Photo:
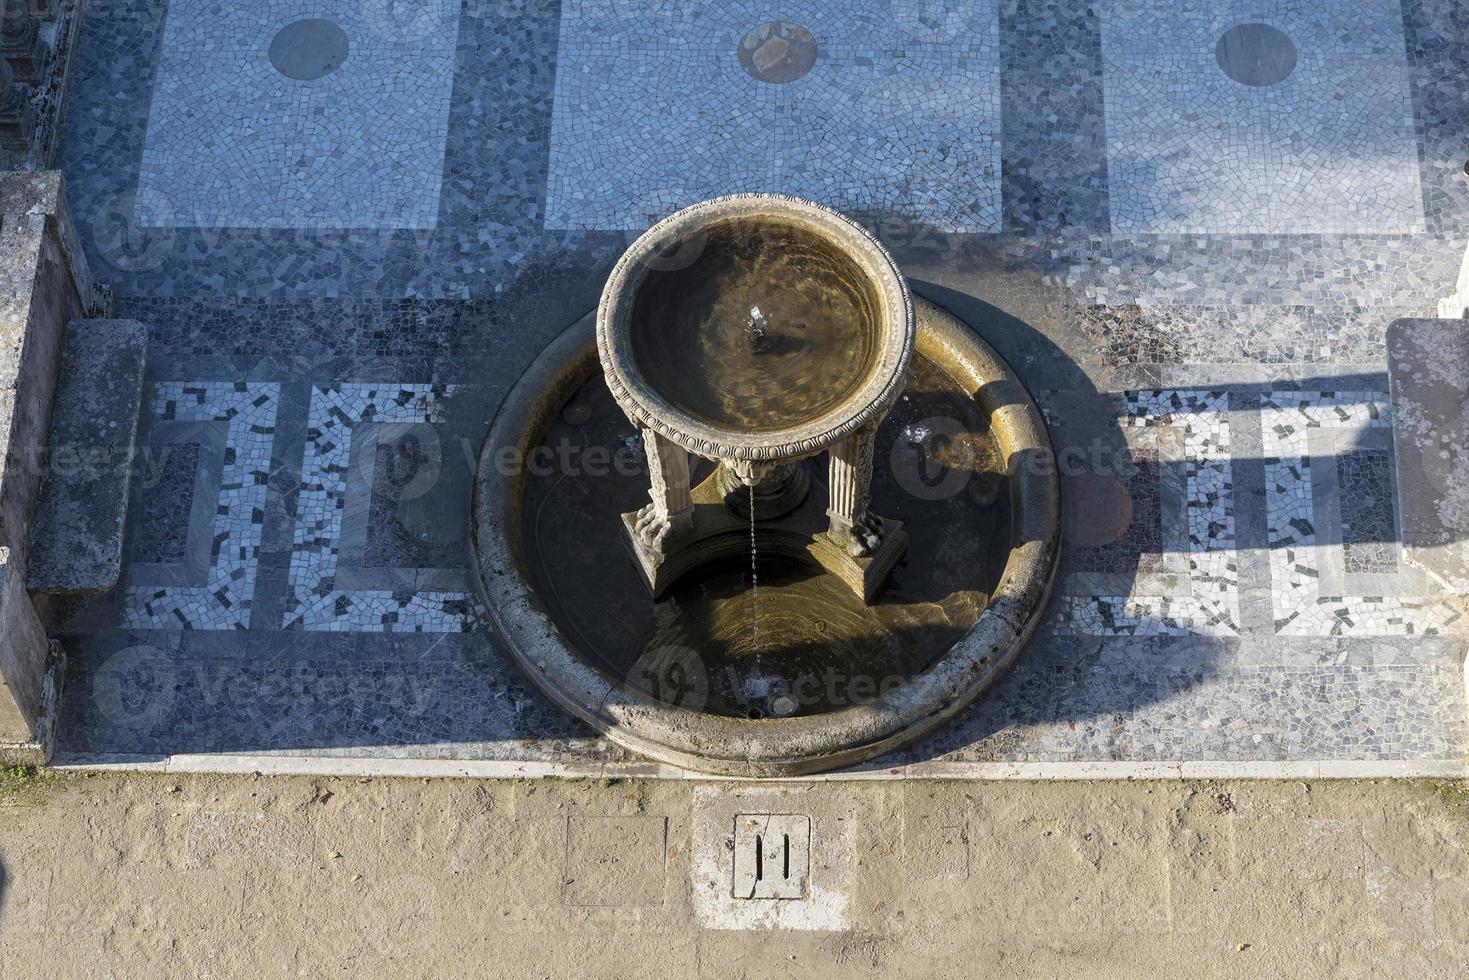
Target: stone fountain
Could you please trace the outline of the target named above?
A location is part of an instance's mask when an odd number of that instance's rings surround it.
[[[688,768],[745,776],[792,775],[856,763],[906,745],[960,713],[1015,659],[1042,614],[1056,565],[1060,505],[1054,461],[1041,415],[1017,376],[971,327],[913,293],[882,245],[857,224],[820,205],[776,195],[735,195],[698,204],[655,224],[628,249],[609,278],[600,305],[545,349],[505,399],[481,453],[473,509],[471,569],[492,630],[525,674],[557,704],[625,748]],[[560,468],[534,465],[551,457],[569,462]]]
[[[651,475],[651,502],[623,516],[629,545],[655,597],[694,568],[757,548],[763,552],[809,558],[869,602],[908,546],[901,523],[880,517],[870,509],[876,430],[905,387],[914,344],[913,308],[906,284],[883,247],[858,226],[830,210],[788,198],[731,197],[688,208],[643,236],[625,253],[605,288],[596,326],[601,364],[612,395],[640,432]],[[818,504],[803,460],[825,453],[829,457],[826,500]],[[718,463],[698,487],[691,486],[689,454]]]

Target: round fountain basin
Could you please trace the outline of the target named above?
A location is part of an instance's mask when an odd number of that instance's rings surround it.
[[[609,279],[597,317],[598,349],[612,396],[630,419],[704,458],[755,461],[787,460],[816,454],[885,414],[902,390],[913,347],[913,312],[906,284],[883,247],[859,225],[821,205],[777,195],[753,194],[718,198],[681,211],[649,229],[628,249]]]
[[[613,528],[618,514],[647,499],[648,475],[636,432],[599,370],[600,339],[590,318],[574,326],[542,355],[506,398],[482,452],[475,493],[471,569],[495,631],[527,676],[557,703],[626,748],[692,769],[748,776],[795,775],[856,763],[907,744],[952,718],[990,685],[1018,654],[1043,613],[1057,558],[1059,499],[1054,460],[1039,411],[1005,362],[965,326],[932,304],[920,304],[908,390],[884,415],[878,430],[875,494],[911,535],[910,555],[872,606],[861,603],[828,572],[761,553],[757,599],[746,560],[697,568],[655,603]],[[809,459],[814,494],[824,494],[822,467]],[[549,469],[535,461],[564,458],[571,463]]]

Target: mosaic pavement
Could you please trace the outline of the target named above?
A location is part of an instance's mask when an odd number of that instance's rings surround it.
[[[781,8],[781,16],[807,30],[819,48],[814,67],[790,83],[761,81],[736,56],[746,34],[771,19],[768,5],[752,0],[707,4],[610,4],[593,0],[563,2],[559,55],[572,69],[558,72],[552,130],[546,221],[550,227],[641,229],[674,210],[723,193],[778,190],[852,210],[898,210],[948,231],[990,232],[1000,229],[1000,97],[998,11],[991,0],[956,6],[851,0],[807,0]]]
[[[1228,415],[1228,395],[1224,392],[1158,390],[1124,394],[1123,429],[1142,429],[1153,443],[1149,457],[1155,464],[1140,471],[1147,482],[1126,488],[1133,505],[1129,530],[1140,526],[1145,516],[1152,516],[1155,528],[1162,526],[1162,514],[1140,512],[1139,501],[1165,497],[1172,508],[1170,533],[1140,544],[1130,568],[1125,563],[1111,576],[1088,573],[1086,560],[1067,563],[1065,591],[1071,593],[1099,580],[1121,594],[1069,595],[1066,631],[1101,636],[1200,635],[1229,636],[1239,634],[1239,589]],[[1161,467],[1180,472],[1181,493],[1167,494]],[[1142,558],[1157,557],[1149,566]],[[1168,444],[1166,456],[1158,443]]]
[[[165,21],[139,175],[134,220],[144,226],[280,228],[433,228],[438,211],[458,27],[457,2],[433,0],[408,7],[385,0],[171,0]],[[272,52],[294,27],[315,22],[337,27],[343,50],[304,79],[285,75],[272,60]]]
[[[372,555],[378,537],[388,538],[394,553],[418,542],[414,535],[394,534],[393,519],[382,516],[379,507],[397,514],[404,503],[442,493],[443,449],[431,424],[442,419],[442,401],[453,393],[453,386],[348,384],[313,390],[290,569],[291,596],[283,627],[340,631],[461,632],[474,625],[461,556],[455,553],[451,570],[415,567],[387,588],[350,587],[345,561],[355,550],[359,565],[381,565],[383,558]],[[458,590],[434,589],[435,579],[451,578]],[[410,460],[400,473],[391,472],[397,459]],[[463,529],[456,528],[446,539],[462,541]],[[423,501],[434,508],[443,506],[442,500]],[[412,445],[411,455],[393,450]],[[352,527],[363,529],[357,536],[346,533]]]
[[[213,508],[208,508],[208,559],[201,582],[156,587],[135,583],[146,575],[130,574],[124,605],[124,621],[129,627],[161,629],[249,629],[267,497],[267,486],[276,412],[276,385],[240,382],[201,382],[193,384],[175,382],[158,385],[153,401],[154,417],[160,421],[208,423],[223,431]],[[171,544],[176,528],[162,528]],[[168,490],[166,483],[149,492]],[[188,487],[191,511],[194,491]]]
[[[1322,3],[1312,0],[1248,0],[1182,6],[1160,0],[1108,0],[1102,4],[1102,31],[1112,230],[1117,233],[1355,233],[1424,231],[1422,193],[1399,0]],[[1231,52],[1231,30],[1266,32],[1265,38],[1242,38],[1240,52]],[[1273,55],[1287,58],[1278,72],[1247,72]]]
[[[147,476],[133,506],[125,583],[114,595],[56,604],[51,622],[72,655],[61,741],[68,752],[158,754],[198,751],[540,761],[624,759],[530,690],[481,628],[468,595],[462,548],[471,462],[500,398],[544,344],[594,304],[608,265],[639,227],[698,197],[751,188],[800,193],[855,212],[887,242],[920,291],[961,314],[1001,350],[1044,403],[1061,462],[1069,524],[1051,618],[1000,685],[957,722],[894,761],[1462,760],[1465,746],[1464,610],[1441,598],[1400,552],[1384,343],[1388,322],[1431,311],[1453,283],[1469,232],[1468,115],[1458,80],[1469,66],[1469,15],[1453,0],[1217,0],[1180,10],[1153,0],[948,2],[628,3],[617,0],[463,0],[420,22],[400,3],[271,0],[267,6],[112,0],[87,23],[63,159],[81,237],[123,314],[151,327]],[[282,28],[306,19],[338,25],[347,49],[318,27],[321,58],[303,63],[270,51]]]
[[[1399,567],[1396,525],[1392,512],[1391,466],[1383,465],[1390,451],[1390,410],[1386,392],[1336,392],[1292,391],[1269,393],[1262,406],[1262,427],[1265,434],[1268,527],[1276,627],[1284,635],[1417,635],[1438,633],[1456,618],[1453,610],[1434,601],[1426,577]],[[1365,505],[1377,504],[1376,515]]]

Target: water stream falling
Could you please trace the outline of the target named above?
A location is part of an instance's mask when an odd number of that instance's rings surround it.
[[[757,560],[758,550],[757,545],[756,490],[753,481],[748,488],[749,495],[751,602],[752,645],[754,652],[754,676],[748,686],[758,699],[762,699],[767,694],[761,660],[761,651],[759,613],[759,590]],[[768,350],[769,336],[766,327],[768,321],[759,306],[751,307],[744,325],[752,354],[759,355]]]
[[[750,504],[749,508],[750,524],[751,582],[752,598],[752,630],[753,646],[756,656],[756,665],[758,673],[761,647],[759,621],[759,587],[758,583],[755,498],[755,488],[753,484],[749,488]]]

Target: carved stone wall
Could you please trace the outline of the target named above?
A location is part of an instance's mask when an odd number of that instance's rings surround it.
[[[46,169],[54,163],[85,0],[0,0],[0,170]]]

